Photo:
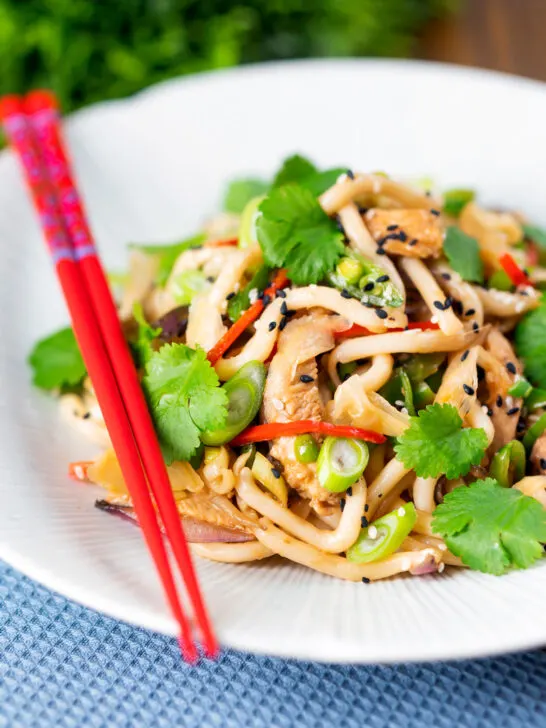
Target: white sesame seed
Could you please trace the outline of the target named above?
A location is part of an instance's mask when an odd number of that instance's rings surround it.
[[[405,403],[401,400],[395,400],[395,406],[399,407],[403,407]]]
[[[438,323],[438,317],[434,315],[430,318],[431,323]]]
[[[448,550],[447,549],[447,547],[445,543],[439,543],[438,546],[439,550],[444,551]]]
[[[258,297],[258,288],[254,288],[249,291],[248,297],[249,295],[249,302],[251,303],[255,303]]]
[[[401,413],[407,415],[409,414],[408,409],[405,407],[404,406],[401,410]]]
[[[340,176],[336,179],[336,183],[340,183],[345,181],[350,178],[348,176],[346,173],[343,173],[339,175]]]
[[[441,562],[438,566],[438,573],[442,573],[444,571],[445,567],[445,563],[443,562]]]
[[[514,406],[514,401],[512,396],[508,395],[505,399],[505,403],[507,408],[510,409]]]

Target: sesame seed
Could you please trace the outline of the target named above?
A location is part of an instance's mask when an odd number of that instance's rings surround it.
[[[470,308],[466,311],[465,312],[465,316],[469,317],[474,315],[475,313],[475,309],[471,308]]]
[[[440,211],[436,209],[430,209],[430,213],[436,216],[438,216],[440,215]]]
[[[364,215],[368,210],[368,208],[364,206],[360,205],[358,205],[358,211],[360,215]]]
[[[378,247],[376,251],[376,254],[379,255],[385,255],[386,253],[386,252],[383,248],[379,247]]]
[[[517,432],[519,433],[523,432],[526,428],[526,426],[525,422],[523,418],[520,418],[518,421],[516,428]]]
[[[264,295],[262,300],[264,305],[265,306],[269,305],[269,304],[271,301],[271,296],[269,295]]]
[[[435,315],[433,315],[430,320],[431,322],[431,323],[435,324],[438,323],[438,317]]]
[[[288,320],[285,315],[285,317],[282,318],[279,324],[279,330],[282,331],[286,326],[288,322]]]
[[[385,274],[386,275],[382,275],[377,278],[376,283],[381,283],[386,282],[390,280],[390,278],[389,276]]]
[[[286,315],[288,309],[287,306],[286,301],[283,301],[281,305],[280,310],[281,314]]]
[[[432,195],[432,194],[431,190],[427,189],[425,192],[425,194],[427,197],[431,197]]]
[[[453,302],[453,298],[450,296],[448,296],[445,301],[444,306],[444,310],[446,310],[450,308],[452,306]]]
[[[447,281],[451,280],[451,276],[449,273],[445,272],[441,274],[441,276],[442,278]]]
[[[480,331],[479,330],[479,326],[477,322],[473,322],[472,327],[474,332]]]
[[[209,276],[205,279],[210,283],[214,283],[215,282],[215,278],[213,276]]]
[[[398,224],[392,224],[386,227],[387,231],[393,231],[397,229],[398,229]]]
[[[280,470],[274,467],[270,469],[272,474],[276,479],[279,479],[281,477],[281,473]]]
[[[345,234],[345,231],[342,223],[340,219],[338,218],[336,221],[336,225],[340,233]]]
[[[440,310],[444,310],[444,304],[440,301],[437,300],[433,302],[433,306],[437,309]]]
[[[367,518],[364,516],[362,516],[361,519],[361,528],[365,528],[368,527],[369,523]]]
[[[507,415],[510,416],[517,414],[520,410],[520,407],[516,407],[518,406],[514,407],[513,407],[507,411]]]
[[[276,327],[276,323],[275,321],[271,321],[268,326],[268,330],[271,331],[273,331]]]
[[[457,299],[454,299],[453,302],[452,307],[455,313],[460,316],[463,312],[463,307],[461,301]]]
[[[275,292],[275,296],[278,298],[286,298],[286,293],[284,290],[280,289]]]
[[[418,244],[418,239],[414,238],[407,244],[411,247],[413,247]]]
[[[342,289],[340,293],[342,297],[343,297],[347,299],[353,298],[347,289]]]
[[[438,565],[438,570],[437,568],[438,573],[442,573],[445,569],[445,564],[446,563],[442,562]]]
[[[386,311],[380,308],[375,310],[376,315],[381,319],[384,319],[388,317],[388,315]]]
[[[490,417],[492,417],[493,413],[493,411],[492,409],[488,407],[486,411],[486,414]]]
[[[360,302],[367,308],[371,308],[370,309],[374,308],[374,304],[368,301],[364,300]]]
[[[91,413],[89,412],[85,412],[82,417],[82,419],[89,419],[91,417]]]
[[[311,376],[307,374],[302,374],[300,377],[300,381],[303,383],[310,383],[314,381],[314,378]]]
[[[470,396],[474,395],[475,391],[473,388],[465,383],[464,385],[463,383],[463,389],[466,394]]]
[[[540,467],[542,470],[546,470],[546,458],[541,458],[539,462]]]
[[[348,487],[350,488],[347,488],[346,493],[348,496],[352,496],[352,487]]]
[[[381,494],[378,494],[378,498],[382,498],[383,497],[383,493],[379,493]]]
[[[364,509],[365,512],[368,512],[369,508],[369,504],[365,504]]]
[[[377,241],[377,245],[380,247],[383,247],[390,238],[390,236],[385,236],[381,238],[380,237]]]
[[[398,237],[401,242],[407,242],[408,237],[406,233],[402,230],[399,231]]]
[[[347,169],[346,172],[347,177],[352,180],[355,178],[354,173],[351,169]]]
[[[496,399],[496,405],[498,408],[502,407],[503,403],[503,399],[501,395],[498,395]]]
[[[370,282],[365,285],[363,290],[366,291],[371,291],[375,287],[375,283],[374,282]]]
[[[340,509],[342,513],[345,507],[345,499],[341,498],[339,503],[340,505]]]
[[[231,292],[226,296],[226,300],[230,300],[235,296],[235,292]]]
[[[515,364],[512,362],[507,362],[506,365],[505,365],[508,372],[515,375],[517,370]]]
[[[464,362],[467,358],[469,354],[469,350],[466,350],[461,357],[461,362]]]
[[[286,317],[290,318],[290,317],[294,316],[297,312],[296,310],[292,310],[288,309],[286,313]]]
[[[366,584],[370,583],[370,579],[366,577],[362,577],[362,583]]]

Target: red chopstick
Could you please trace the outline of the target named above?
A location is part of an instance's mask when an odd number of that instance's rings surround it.
[[[75,187],[70,191],[71,176],[61,144],[56,115],[39,111],[38,140],[46,139],[52,144],[43,160],[38,155],[32,130],[17,96],[3,99],[0,111],[9,140],[21,159],[28,183],[74,324],[74,330],[95,389],[116,452],[149,548],[152,553],[170,605],[180,627],[180,641],[183,653],[189,661],[195,660],[197,655],[189,624],[182,608],[140,459],[145,460],[144,466],[180,568],[201,629],[207,654],[216,654],[217,647],[199,590],[163,461],[133,365],[128,354],[110,292],[107,285],[80,205],[74,210],[69,207],[70,202],[79,202]],[[44,172],[44,162],[51,163],[56,150],[61,153],[58,159],[55,176],[62,172],[65,184],[61,195]],[[138,450],[148,420],[150,428],[145,449]],[[44,99],[43,95],[29,100],[30,105]],[[141,402],[144,407],[134,410],[134,402]],[[133,423],[138,421],[139,437]],[[136,382],[136,388],[126,384],[131,381]],[[152,461],[155,469],[148,468]],[[172,529],[173,520],[178,528]]]

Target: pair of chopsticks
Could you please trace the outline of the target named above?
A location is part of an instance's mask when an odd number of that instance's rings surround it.
[[[214,657],[218,649],[200,590],[163,459],[134,365],[121,328],[116,309],[93,239],[72,174],[62,137],[57,103],[53,93],[35,90],[25,97],[11,96],[0,99],[0,118],[10,144],[18,156],[67,303],[75,334],[90,377],[146,542],[155,562],[168,602],[180,628],[179,641],[185,660],[194,662],[198,655],[189,620],[185,613],[158,520],[155,503],[174,556],[174,562],[181,572],[200,632],[205,653]]]

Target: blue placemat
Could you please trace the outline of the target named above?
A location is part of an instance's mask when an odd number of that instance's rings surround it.
[[[546,726],[546,653],[540,651],[489,660],[387,667],[346,667],[294,662],[225,651],[216,664],[206,661],[191,669],[181,663],[174,640],[122,624],[74,604],[31,581],[4,565],[0,565],[0,726],[12,728],[153,727],[289,727],[397,728],[402,727],[514,728]]]

